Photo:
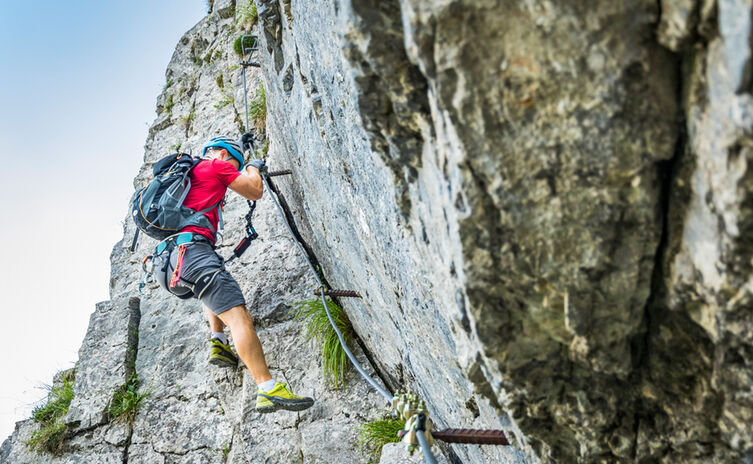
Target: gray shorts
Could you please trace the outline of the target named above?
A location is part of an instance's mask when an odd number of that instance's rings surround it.
[[[245,299],[237,282],[224,267],[224,261],[215,251],[209,243],[202,241],[187,244],[180,277],[180,281],[175,287],[167,290],[172,293],[185,298],[190,297],[192,286],[202,278],[211,279],[198,298],[206,306],[215,314],[220,314],[236,306],[245,305]],[[165,266],[168,256],[167,252],[155,257],[155,277],[162,287],[167,289],[178,258],[178,249],[176,246],[169,255],[170,262],[169,266]],[[161,272],[164,267],[165,272]]]

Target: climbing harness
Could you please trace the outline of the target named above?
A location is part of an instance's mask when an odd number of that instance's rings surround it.
[[[182,276],[183,262],[190,251],[189,245],[196,242],[209,242],[204,236],[187,232],[183,232],[169,237],[157,244],[152,255],[147,256],[142,263],[144,275],[139,285],[139,293],[143,293],[144,286],[156,281],[162,287],[174,295],[182,299],[187,299],[195,296],[199,299],[214,280],[218,274],[224,270],[224,262],[217,266],[207,267],[201,275],[194,281],[190,281]],[[175,260],[175,264],[171,263],[174,250],[178,251]]]

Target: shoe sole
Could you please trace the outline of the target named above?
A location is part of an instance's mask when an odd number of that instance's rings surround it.
[[[304,400],[289,400],[276,397],[266,397],[269,401],[273,403],[273,406],[256,407],[256,411],[260,413],[271,413],[278,410],[301,411],[309,408],[314,405],[314,400],[310,399],[308,401]]]
[[[269,406],[265,407],[256,407],[256,411],[263,414],[276,412],[278,410],[277,407],[273,406]]]
[[[233,368],[237,367],[237,361],[234,363],[230,362],[230,361],[219,358],[211,358],[209,361],[210,364],[221,367]]]

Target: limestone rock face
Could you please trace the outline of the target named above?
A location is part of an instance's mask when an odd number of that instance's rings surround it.
[[[272,149],[286,157],[294,172],[291,194],[310,227],[304,229],[332,283],[361,291],[366,298],[346,304],[350,316],[384,375],[396,384],[410,384],[426,396],[435,418],[443,425],[509,426],[523,452],[548,461],[735,462],[750,456],[750,332],[747,320],[749,269],[744,231],[748,192],[746,169],[750,120],[750,2],[705,1],[552,2],[546,1],[350,1],[292,2],[290,14],[282,15],[283,4],[259,1]],[[475,463],[475,449],[455,447],[458,457]],[[471,393],[487,398],[471,408]]]
[[[579,462],[702,463],[753,462],[753,245],[753,178],[747,170],[753,155],[752,3],[747,0],[634,0],[597,2],[532,0],[258,0],[258,68],[248,68],[249,96],[263,83],[267,108],[266,127],[256,124],[257,140],[267,139],[269,169],[291,169],[292,175],[276,179],[306,244],[331,287],[357,290],[363,297],[341,301],[361,342],[354,349],[367,368],[391,390],[409,389],[422,395],[436,427],[504,429],[511,447],[437,446],[440,462],[467,463]],[[141,260],[155,242],[142,238],[135,253],[129,250],[135,227],[130,220],[112,254],[111,301],[98,305],[81,351],[74,401],[65,419],[72,433],[62,457],[36,457],[22,446],[36,425],[24,420],[0,449],[0,462],[254,463],[259,462],[351,463],[369,460],[355,449],[357,424],[380,416],[385,401],[354,373],[343,391],[330,391],[321,379],[318,352],[305,342],[301,326],[288,313],[292,303],[309,298],[315,285],[267,194],[258,204],[255,224],[260,237],[242,259],[228,265],[242,286],[274,374],[319,401],[310,411],[260,416],[253,411],[255,385],[243,369],[221,370],[206,363],[207,328],[197,302],[173,299],[151,283],[138,295]],[[135,185],[145,186],[155,160],[177,149],[198,153],[207,138],[220,134],[239,135],[245,128],[241,72],[232,42],[252,26],[238,17],[246,1],[214,0],[212,13],[182,38],[171,61]],[[135,372],[150,394],[131,425],[113,421],[106,414],[112,392]],[[242,237],[246,202],[230,193],[225,211],[226,233],[218,252],[226,257]],[[381,462],[413,462],[395,445],[385,447]]]
[[[87,333],[79,353],[79,362],[76,368],[76,375],[74,387],[74,398],[64,421],[86,430],[107,423],[107,410],[114,390],[126,383],[133,373],[137,350],[137,334],[140,316],[139,299],[134,297],[126,303],[122,301],[100,303],[91,317]]]

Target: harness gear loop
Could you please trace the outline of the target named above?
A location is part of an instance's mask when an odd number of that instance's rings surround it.
[[[170,287],[173,288],[177,285],[180,280],[180,276],[182,272],[183,262],[186,250],[186,244],[182,244],[178,246],[178,252],[179,252],[176,265],[174,270],[172,276],[170,283]]]

